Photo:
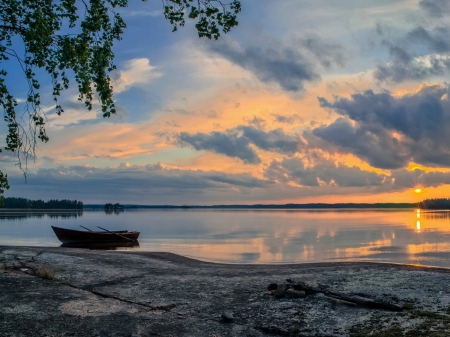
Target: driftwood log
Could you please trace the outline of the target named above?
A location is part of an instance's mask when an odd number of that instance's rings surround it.
[[[293,284],[292,287],[296,290],[305,291],[306,294],[312,294],[321,293],[328,297],[329,297],[363,306],[372,308],[388,310],[393,311],[402,311],[404,307],[393,303],[379,300],[375,300],[370,298],[359,296],[330,291],[327,286],[320,285],[316,287],[308,285],[303,282],[298,282],[297,284]],[[294,283],[291,280],[287,280],[292,283]]]

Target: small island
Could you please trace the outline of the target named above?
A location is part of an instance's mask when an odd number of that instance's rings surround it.
[[[114,204],[110,203],[106,203],[104,206],[104,212],[107,214],[120,214],[118,213],[124,212],[124,205],[122,205],[118,203]]]
[[[106,203],[104,207],[105,210],[122,210],[124,209],[124,205],[122,205],[118,203],[114,204],[110,203]]]

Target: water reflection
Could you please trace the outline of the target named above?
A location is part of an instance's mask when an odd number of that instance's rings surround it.
[[[46,217],[53,219],[58,219],[60,218],[65,219],[81,217],[83,214],[83,210],[69,211],[48,211],[42,210],[44,211],[39,211],[33,210],[35,211],[0,211],[0,221],[10,221],[32,219],[42,219]]]
[[[48,213],[47,216],[52,219],[56,219],[60,218],[64,219],[81,217],[83,214],[83,212],[72,212],[68,213]]]
[[[30,214],[6,213],[2,213],[4,212],[0,213],[0,221],[5,220],[9,220],[7,221],[13,220],[11,221],[18,220],[23,220],[29,218],[35,218],[39,219],[44,217],[45,215],[40,213],[34,214]]]
[[[424,218],[429,219],[443,219],[447,220],[450,219],[450,211],[429,211],[422,213],[424,214]]]
[[[49,225],[74,229],[79,229],[79,225],[91,228],[98,226],[113,230],[133,230],[141,232],[139,246],[123,248],[144,251],[168,251],[205,260],[236,263],[290,263],[332,261],[375,261],[437,265],[450,267],[450,212],[433,212],[413,210],[319,210],[310,211],[238,210],[128,210],[117,217],[107,215],[102,211],[84,211],[83,216],[61,217],[16,215],[25,219],[19,223],[14,222],[14,218],[5,219],[0,222],[0,244],[9,245],[26,245],[59,246],[60,242],[56,239]]]
[[[123,207],[122,209],[109,209],[105,208],[104,210],[105,214],[110,215],[112,214],[119,215],[119,214],[124,212],[124,211]]]

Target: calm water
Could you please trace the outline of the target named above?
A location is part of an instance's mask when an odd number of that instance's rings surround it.
[[[0,213],[0,245],[60,246],[59,242],[49,225],[81,230],[80,225],[94,229],[98,226],[113,230],[125,229],[140,231],[139,248],[117,248],[141,251],[167,251],[204,260],[234,263],[288,263],[346,261],[378,261],[450,267],[450,212],[421,212],[414,210],[318,210],[311,211],[260,210],[127,210],[119,214],[106,214],[102,211],[86,211],[76,214]]]

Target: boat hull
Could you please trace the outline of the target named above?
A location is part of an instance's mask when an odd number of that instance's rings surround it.
[[[139,241],[126,241],[98,242],[80,242],[62,243],[60,247],[71,248],[83,248],[91,250],[119,250],[131,248],[135,248],[139,247]]]
[[[63,243],[84,243],[107,242],[130,242],[130,240],[137,240],[139,236],[140,232],[117,231],[105,232],[96,232],[81,231],[62,228],[52,226],[53,231],[59,240]]]

